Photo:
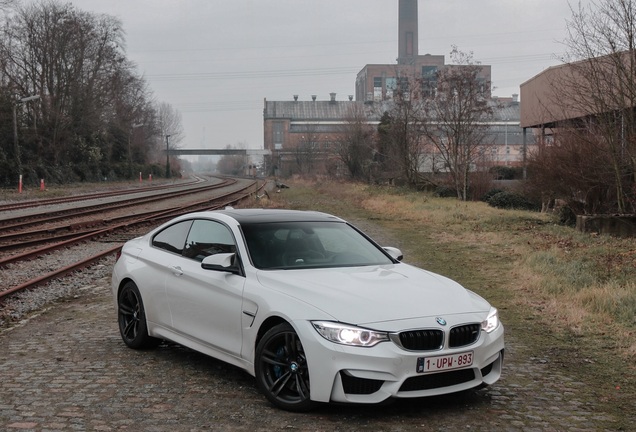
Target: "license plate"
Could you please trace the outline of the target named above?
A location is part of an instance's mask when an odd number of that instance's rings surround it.
[[[471,366],[473,362],[473,351],[449,355],[438,356],[430,357],[421,357],[417,359],[417,373],[422,373],[449,370]]]

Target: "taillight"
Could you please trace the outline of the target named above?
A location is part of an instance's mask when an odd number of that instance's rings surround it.
[[[122,254],[122,248],[119,248],[116,253],[116,259],[115,261],[117,262],[121,256]]]

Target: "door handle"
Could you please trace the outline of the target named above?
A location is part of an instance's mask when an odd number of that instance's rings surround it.
[[[170,266],[170,269],[175,276],[181,276],[183,275],[183,271],[182,271],[181,267],[177,266]]]

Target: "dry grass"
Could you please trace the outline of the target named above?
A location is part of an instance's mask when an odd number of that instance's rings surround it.
[[[528,319],[537,321],[555,334],[568,333],[591,340],[612,338],[610,345],[616,346],[627,357],[636,356],[635,328],[636,324],[636,244],[633,239],[620,239],[582,234],[553,223],[548,215],[522,211],[509,211],[492,208],[483,203],[465,203],[401,189],[372,187],[364,185],[321,182],[295,181],[290,183],[292,187],[273,197],[271,205],[296,208],[310,208],[334,213],[346,218],[362,217],[376,221],[394,236],[405,253],[407,261],[449,276],[485,296],[501,309],[505,320],[521,328]]]

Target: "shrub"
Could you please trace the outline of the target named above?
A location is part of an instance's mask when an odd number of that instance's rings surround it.
[[[437,197],[447,198],[451,198],[452,197],[457,198],[457,192],[454,188],[447,186],[438,186],[435,190],[434,195]]]
[[[572,227],[576,227],[576,222],[577,216],[575,212],[573,211],[571,207],[566,205],[567,206],[562,206],[557,209],[557,213],[558,219],[559,224]]]
[[[498,208],[507,209],[532,210],[538,210],[540,207],[523,196],[518,194],[507,191],[503,191],[498,193],[497,193],[490,197],[487,202],[490,206]]]
[[[497,194],[501,192],[504,192],[505,190],[497,188],[495,188],[488,191],[481,197],[481,201],[486,202],[488,202],[490,198]]]
[[[495,166],[490,168],[489,172],[498,180],[509,180],[518,179],[522,177],[522,168],[517,167],[499,166]]]

